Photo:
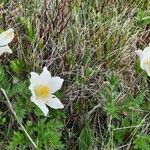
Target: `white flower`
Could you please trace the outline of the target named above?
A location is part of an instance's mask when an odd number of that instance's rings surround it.
[[[46,105],[50,106],[52,108],[57,109],[61,109],[65,107],[63,105],[58,98],[54,95],[52,94],[59,90],[62,86],[64,80],[59,77],[51,77],[51,75],[49,71],[48,71],[46,66],[45,68],[44,66],[43,71],[40,75],[34,72],[31,72],[31,76],[29,89],[30,89],[32,94],[31,99],[32,103],[33,102],[41,109],[45,116],[47,115],[49,111]]]
[[[1,33],[0,36],[0,55],[1,55],[6,52],[8,53],[12,53],[12,50],[9,48],[8,43],[9,43],[13,40],[14,36],[14,30],[12,28],[8,29],[8,30]]]
[[[149,46],[144,49],[143,51],[141,50],[137,50],[136,53],[139,57],[140,59],[140,64],[141,68],[147,72],[148,76],[150,76],[150,43]]]

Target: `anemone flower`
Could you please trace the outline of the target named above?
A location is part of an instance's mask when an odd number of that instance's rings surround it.
[[[150,76],[150,43],[149,46],[144,49],[143,51],[141,50],[137,50],[136,53],[139,57],[140,61],[140,64],[141,68],[147,72],[148,76]]]
[[[45,68],[44,66],[43,71],[40,75],[35,72],[31,72],[30,84],[29,88],[32,94],[31,99],[31,101],[35,103],[41,110],[44,114],[46,117],[49,111],[47,107],[47,105],[51,107],[52,108],[57,109],[61,109],[65,107],[63,105],[58,98],[54,95],[53,94],[61,88],[64,80],[59,77],[51,77],[51,75],[49,71],[48,71],[46,66]]]
[[[8,30],[1,33],[0,36],[0,55],[2,55],[4,53],[12,53],[12,51],[9,47],[8,44],[13,40],[14,36],[14,30],[12,28],[8,29]]]

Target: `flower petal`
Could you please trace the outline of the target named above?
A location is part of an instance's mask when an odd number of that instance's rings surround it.
[[[44,101],[40,100],[36,100],[36,99],[33,95],[31,98],[31,101],[35,103],[41,110],[44,114],[46,117],[49,111]]]
[[[31,73],[30,84],[29,89],[31,90],[32,94],[34,94],[33,90],[36,85],[39,84],[39,75],[35,72],[31,72],[30,75]]]
[[[31,74],[30,82],[34,82],[39,79],[39,74],[35,72],[34,72],[29,73]]]
[[[0,56],[4,53],[12,53],[12,51],[7,44],[6,46],[0,47]]]
[[[60,101],[56,96],[52,95],[52,97],[45,103],[52,108],[57,109],[63,109],[64,107],[62,103]]]
[[[150,59],[150,46],[149,46],[145,48],[144,49],[142,59],[146,60],[144,59]]]
[[[51,79],[51,75],[46,66],[45,68],[44,66],[43,71],[40,75],[41,80],[44,82],[48,80],[50,77]]]
[[[11,42],[13,40],[14,36],[14,30],[12,28],[8,29],[8,30],[1,33],[0,36],[0,46],[4,46]]]
[[[142,59],[140,64],[141,68],[147,72],[148,76],[150,76],[150,58],[146,59]]]
[[[142,59],[140,65],[142,69],[146,71],[147,69],[147,64],[145,64],[145,59]]]
[[[59,90],[62,86],[64,80],[59,77],[51,77],[51,78],[48,83],[51,89],[51,92],[54,93]]]
[[[40,76],[45,77],[45,76],[50,77],[51,77],[51,75],[46,66],[45,68],[44,66],[43,71],[40,75]]]

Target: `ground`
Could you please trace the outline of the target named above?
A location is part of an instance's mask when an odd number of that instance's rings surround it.
[[[5,91],[1,90],[0,95],[0,145],[1,149],[14,149],[18,150],[27,149],[31,149],[90,150],[149,150],[150,140],[150,96],[149,91],[150,87],[150,79],[145,71],[140,68],[140,62],[134,51],[138,49],[144,49],[150,42],[150,2],[147,0],[86,0],[58,0],[54,1],[46,0],[30,0],[26,1],[22,0],[2,0],[0,3],[0,33],[12,27],[15,32],[15,37],[9,45],[14,53],[10,54],[3,54],[0,58],[0,85]],[[29,80],[31,71],[41,73],[44,66],[46,66],[53,76],[59,76],[64,79],[63,87],[55,94],[61,101],[65,105],[64,109],[56,110],[49,107],[49,114],[45,117],[42,112],[30,99],[31,93],[28,88],[30,84]]]

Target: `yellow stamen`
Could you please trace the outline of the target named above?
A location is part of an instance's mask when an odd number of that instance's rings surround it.
[[[51,93],[49,87],[44,85],[40,85],[36,87],[34,91],[37,97],[41,98],[45,98],[48,97]]]

